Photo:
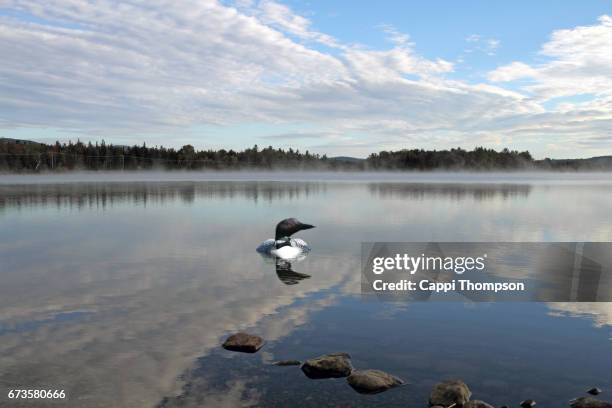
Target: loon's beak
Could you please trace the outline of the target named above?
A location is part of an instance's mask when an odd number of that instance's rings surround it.
[[[301,223],[299,227],[300,230],[304,230],[314,228],[316,227],[314,225],[306,224]]]

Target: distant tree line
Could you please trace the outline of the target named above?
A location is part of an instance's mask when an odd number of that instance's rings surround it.
[[[213,169],[247,169],[251,168],[264,169],[286,168],[297,169],[340,169],[348,167],[346,163],[330,161],[326,156],[292,149],[285,150],[269,147],[261,149],[257,146],[240,151],[220,149],[196,151],[192,145],[186,145],[177,150],[172,148],[140,146],[122,146],[107,144],[103,141],[99,144],[77,142],[73,143],[46,145],[32,142],[18,143],[11,139],[8,143],[0,141],[0,171],[11,172],[78,170],[169,170],[179,169],[190,170]]]
[[[506,149],[499,151],[479,147],[470,151],[459,148],[448,150],[429,150],[417,149],[379,152],[371,154],[366,160],[347,157],[330,158],[326,156],[292,149],[260,148],[256,145],[241,151],[229,150],[196,150],[192,145],[186,145],[179,149],[161,147],[135,146],[123,146],[101,143],[56,143],[52,145],[14,139],[0,139],[0,172],[30,172],[86,170],[207,170],[257,169],[264,170],[284,169],[303,170],[465,170],[514,170],[525,169],[572,170],[588,169],[593,170],[612,169],[612,162],[607,158],[575,160],[534,160],[528,151],[519,152]]]
[[[418,149],[394,151],[385,151],[371,154],[367,160],[370,169],[399,170],[409,169],[414,170],[430,170],[443,169],[450,170],[457,169],[480,170],[492,170],[496,169],[505,170],[531,168],[535,167],[535,162],[528,151],[521,152],[504,149],[500,152],[482,147],[478,147],[470,151],[459,148],[448,150],[433,151]]]

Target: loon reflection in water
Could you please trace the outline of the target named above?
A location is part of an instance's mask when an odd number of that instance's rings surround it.
[[[311,278],[311,275],[294,271],[292,265],[303,260],[308,256],[308,252],[303,252],[296,257],[290,260],[286,260],[270,254],[271,253],[258,252],[267,263],[274,263],[277,276],[281,282],[287,285],[294,285],[305,279]]]
[[[298,284],[302,280],[307,279],[311,277],[310,275],[294,271],[290,262],[277,258],[276,263],[276,272],[278,277],[284,284],[289,285],[293,285]]]

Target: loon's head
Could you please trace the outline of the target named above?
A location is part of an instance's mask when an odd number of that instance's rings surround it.
[[[275,234],[275,239],[278,240],[282,238],[289,237],[299,231],[314,228],[315,226],[308,224],[302,223],[295,218],[289,218],[283,220],[277,224]]]

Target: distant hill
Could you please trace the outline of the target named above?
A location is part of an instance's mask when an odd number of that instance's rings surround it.
[[[366,159],[352,157],[346,156],[338,156],[329,158],[331,160],[348,163],[360,163],[365,161]]]
[[[12,144],[19,145],[17,144],[24,145],[30,145],[45,146],[45,144],[28,140],[21,139],[7,138],[0,138],[0,144]]]
[[[598,156],[596,157],[581,159],[545,159],[536,161],[536,164],[544,168],[549,168],[555,170],[590,170],[594,171],[599,170],[612,170],[612,156]]]

